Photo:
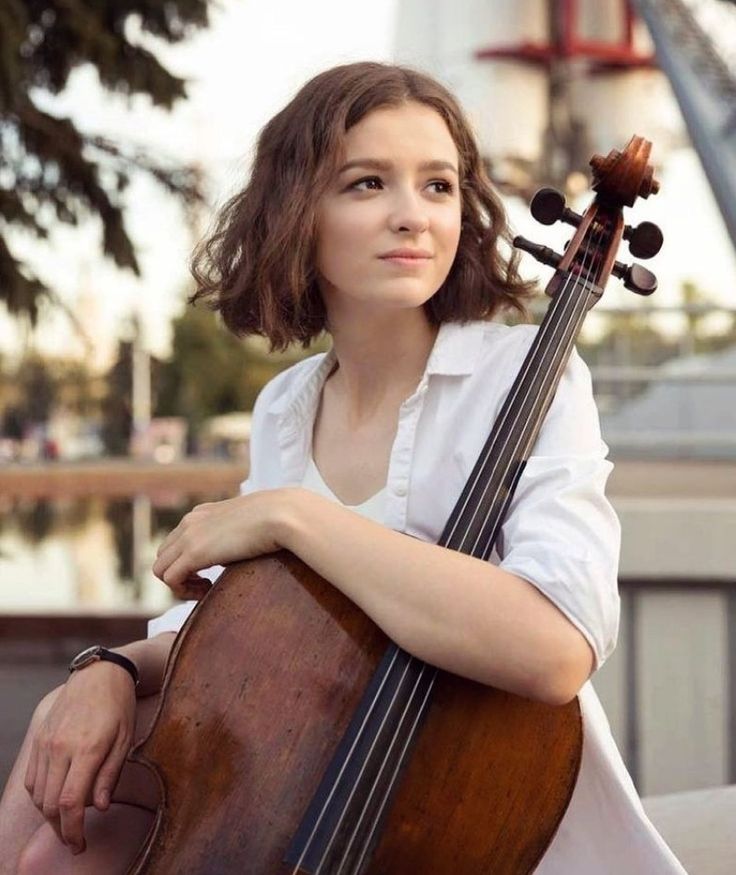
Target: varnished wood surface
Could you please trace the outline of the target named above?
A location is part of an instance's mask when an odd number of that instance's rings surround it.
[[[167,672],[161,709],[151,734],[131,756],[156,765],[165,798],[148,842],[146,863],[141,856],[128,875],[268,875],[292,871],[281,860],[386,645],[386,637],[358,608],[291,554],[283,552],[233,566],[208,595],[177,638]],[[448,675],[441,674],[437,694],[385,826],[382,841],[369,871],[375,875],[507,873],[529,873],[554,834],[573,788],[582,747],[582,728],[577,701],[556,709]]]

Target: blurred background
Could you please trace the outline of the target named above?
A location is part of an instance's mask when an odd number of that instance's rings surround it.
[[[656,222],[665,244],[650,265],[660,284],[652,298],[636,297],[614,279],[584,325],[578,348],[590,366],[604,434],[616,466],[609,491],[624,526],[621,568],[622,619],[618,649],[593,680],[640,794],[713,801],[726,795],[686,795],[736,784],[736,574],[736,2],[728,0],[374,0],[368,8],[335,0],[250,2],[196,0],[68,2],[55,0],[6,0],[0,11],[0,402],[0,776],[4,779],[37,698],[63,679],[67,658],[91,642],[112,645],[145,636],[145,620],[171,605],[168,589],[149,571],[160,541],[194,502],[231,496],[247,473],[250,409],[260,387],[278,371],[329,343],[270,356],[261,339],[234,340],[204,307],[187,307],[188,257],[220,205],[246,182],[257,131],[312,75],[335,64],[367,59],[405,62],[434,74],[460,96],[516,232],[560,251],[571,232],[534,223],[527,204],[540,185],[554,185],[578,213],[588,206],[589,157],[623,147],[634,133],[651,140],[660,193],[627,211],[627,223]],[[552,273],[525,254],[521,272],[540,281],[533,317],[540,320],[547,299],[540,293]]]

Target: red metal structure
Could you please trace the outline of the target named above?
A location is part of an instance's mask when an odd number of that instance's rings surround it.
[[[590,72],[619,70],[626,71],[657,66],[653,54],[642,54],[635,49],[633,43],[633,30],[635,14],[628,0],[621,0],[621,38],[617,41],[607,42],[582,38],[580,34],[580,0],[549,0],[550,40],[545,43],[526,41],[513,45],[505,45],[480,49],[476,53],[477,59],[505,59],[524,62],[549,68],[554,62],[581,59],[589,60],[591,67]]]

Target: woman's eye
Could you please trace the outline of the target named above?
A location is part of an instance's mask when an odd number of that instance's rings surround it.
[[[454,190],[451,182],[443,180],[435,180],[427,184],[434,186],[442,186],[443,188],[435,192],[441,194],[451,194]],[[374,176],[360,179],[353,183],[349,188],[356,188],[364,183],[371,183],[376,182],[382,186],[382,182],[379,177]],[[377,190],[372,188],[370,189],[363,189],[366,190]]]
[[[349,187],[356,188],[364,183],[373,182],[379,182],[380,184],[380,179],[377,177],[368,177],[356,181]]]

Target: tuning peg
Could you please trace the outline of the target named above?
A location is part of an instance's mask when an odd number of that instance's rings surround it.
[[[552,249],[533,242],[519,235],[513,239],[513,246],[529,253],[537,260],[544,264],[556,268],[563,256],[556,253]]]
[[[550,187],[545,187],[538,190],[532,198],[530,209],[532,216],[542,224],[551,225],[560,220],[577,227],[583,218],[566,207],[564,194]]]
[[[660,251],[663,241],[663,235],[658,226],[651,222],[645,221],[635,227],[626,226],[622,237],[629,242],[629,250],[634,257],[647,259],[652,257]]]
[[[655,275],[645,268],[637,264],[633,264],[628,266],[620,262],[615,262],[612,271],[613,275],[623,280],[625,287],[630,290],[640,295],[645,296],[651,295],[657,288],[657,279]]]

